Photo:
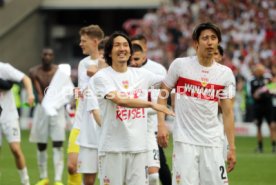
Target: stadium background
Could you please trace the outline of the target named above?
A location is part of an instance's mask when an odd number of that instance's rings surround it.
[[[246,0],[240,1],[232,0],[140,0],[77,0],[0,0],[0,60],[10,63],[19,69],[27,73],[30,67],[40,63],[40,57],[41,49],[45,46],[52,46],[56,53],[56,63],[70,63],[74,70],[82,56],[79,46],[79,38],[78,31],[80,27],[91,24],[99,24],[107,35],[116,30],[123,30],[131,35],[140,32],[144,33],[149,39],[149,57],[154,59],[168,67],[170,63],[175,57],[193,54],[191,42],[191,31],[197,23],[208,20],[213,21],[221,27],[223,36],[222,46],[225,50],[225,64],[232,68],[236,76],[241,75],[248,81],[252,78],[251,70],[254,63],[263,63],[267,68],[267,75],[271,64],[276,62],[276,2],[272,0]],[[230,174],[230,183],[236,185],[254,184],[259,185],[276,185],[275,171],[276,167],[276,155],[271,154],[270,141],[266,137],[264,154],[254,154],[254,150],[256,142],[254,137],[256,129],[252,121],[251,99],[244,84],[242,101],[238,103],[237,113],[243,117],[238,120],[236,126],[238,163],[235,171]],[[19,180],[11,154],[5,142],[1,150],[0,166],[0,185],[15,185]],[[22,135],[22,147],[26,156],[32,184],[38,179],[35,145],[28,143],[28,129]],[[22,128],[30,128],[30,121],[22,118]],[[265,136],[269,136],[267,125],[263,123],[263,129]],[[166,156],[170,159],[171,148],[168,148]],[[64,180],[67,174],[64,173]]]

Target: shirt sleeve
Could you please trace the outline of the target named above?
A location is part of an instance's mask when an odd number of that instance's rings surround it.
[[[231,70],[230,68],[227,72],[227,81],[226,81],[224,90],[225,94],[224,98],[227,99],[231,99],[235,97],[236,91],[236,83],[234,75],[232,71]]]
[[[164,83],[167,87],[172,89],[173,88],[174,88],[179,76],[178,73],[179,64],[179,60],[177,59],[175,59],[172,63],[169,68],[168,73],[166,76],[164,81],[163,81]]]
[[[97,98],[94,92],[93,83],[93,79],[92,77],[89,81],[87,90],[86,91],[86,110],[89,111],[97,109],[99,109],[99,106]]]
[[[9,64],[6,64],[5,67],[4,71],[6,78],[6,80],[8,80],[16,82],[21,82],[23,78],[26,75]]]
[[[113,91],[116,91],[116,88],[112,82],[108,77],[103,71],[100,71],[96,73],[93,80],[93,87],[95,94],[99,100],[100,99],[105,98],[105,96],[109,93]]]

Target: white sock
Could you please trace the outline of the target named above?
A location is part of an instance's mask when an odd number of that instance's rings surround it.
[[[159,185],[159,174],[157,173],[152,173],[154,174],[149,174],[149,185]]]
[[[63,148],[61,147],[54,147],[53,150],[54,168],[55,166],[55,181],[61,181],[62,177],[62,175],[64,167],[63,150]]]
[[[22,168],[24,169],[18,170],[18,171],[21,181],[22,185],[30,185],[29,179],[28,172],[26,167]]]
[[[43,179],[48,177],[47,168],[47,150],[43,151],[39,151],[38,149],[37,154],[37,160],[40,174],[40,178]]]

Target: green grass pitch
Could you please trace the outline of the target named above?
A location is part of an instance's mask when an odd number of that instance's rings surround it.
[[[265,137],[265,152],[262,154],[257,154],[253,152],[256,144],[256,139],[252,137],[236,137],[237,155],[237,159],[238,161],[235,170],[228,175],[229,177],[230,185],[276,185],[276,154],[271,154],[271,148],[269,139]],[[6,141],[4,139],[0,155],[0,185],[20,185],[19,175],[15,167],[15,164],[13,158]],[[22,131],[22,143],[21,145],[26,158],[26,160],[31,181],[31,185],[34,185],[39,178],[38,169],[36,159],[36,145],[28,142],[29,132],[27,131]],[[53,166],[51,146],[51,143],[49,143],[48,148],[48,173],[52,184],[53,182],[54,175]],[[169,147],[165,150],[167,157],[169,165],[171,166],[172,143]],[[66,166],[66,160],[65,161],[65,166],[64,170],[63,179],[64,184],[66,184],[67,175]],[[64,149],[65,158],[66,159],[66,153],[66,149]],[[64,146],[68,146],[66,142]]]

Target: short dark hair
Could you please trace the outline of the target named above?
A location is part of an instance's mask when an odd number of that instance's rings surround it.
[[[104,57],[106,61],[106,62],[110,67],[112,64],[112,58],[108,55],[110,55],[113,47],[113,42],[116,37],[120,36],[124,37],[127,41],[129,45],[130,49],[130,53],[132,53],[132,47],[131,42],[128,36],[122,32],[118,31],[117,31],[113,33],[108,39],[105,44],[104,53]],[[130,63],[130,58],[131,58],[130,56],[127,62],[127,65],[131,64]]]
[[[147,41],[146,37],[142,34],[138,34],[134,36],[131,38],[131,41],[133,41],[137,40],[142,41],[146,43],[147,43]]]
[[[204,23],[202,23],[198,25],[197,26],[194,30],[192,35],[192,39],[195,41],[198,41],[199,39],[199,37],[202,31],[208,29],[209,29],[213,30],[218,38],[219,42],[221,42],[221,32],[218,26],[212,23],[208,22]]]
[[[221,56],[225,55],[224,54],[224,50],[221,45],[218,45],[218,50]]]
[[[132,53],[137,52],[143,52],[143,48],[138,44],[132,44]]]

